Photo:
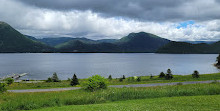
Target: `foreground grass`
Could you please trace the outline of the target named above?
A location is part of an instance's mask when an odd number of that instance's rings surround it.
[[[169,86],[165,86],[138,88],[110,88],[106,90],[101,90],[94,92],[87,92],[83,90],[64,91],[62,92],[52,92],[30,93],[5,93],[0,95],[0,109],[3,110],[12,110],[10,111],[19,110],[24,110],[37,109],[41,108],[58,106],[73,105],[78,105],[93,104],[110,102],[117,101],[127,100],[138,99],[142,99],[159,98],[164,97],[185,96],[207,95],[219,95],[220,93],[220,83],[214,83],[210,84],[201,84],[181,85]]]
[[[208,95],[204,96],[190,96],[172,97],[168,97],[149,99],[142,99],[136,100],[120,101],[114,102],[101,104],[81,105],[74,105],[68,106],[56,107],[41,109],[35,111],[53,111],[57,110],[62,111],[89,111],[93,110],[104,111],[143,111],[147,110],[152,111],[165,111],[169,110],[174,111],[174,110],[181,111],[196,111],[194,110],[201,111],[219,111],[220,109],[220,95]]]
[[[193,81],[197,81],[214,80],[220,80],[220,73],[216,73],[214,74],[204,74],[200,75],[200,78],[192,78],[192,75],[174,75],[174,78],[171,80],[166,80],[163,78],[158,78],[158,76],[154,76],[151,80],[150,76],[141,76],[141,80],[142,81],[138,82],[134,80],[131,80],[131,76],[129,79],[129,77],[124,80],[121,82],[120,83],[119,79],[111,79],[113,80],[109,81],[109,85],[119,85],[136,84],[142,84],[159,83],[176,82]],[[36,89],[51,88],[68,87],[73,87],[71,86],[70,85],[70,81],[64,80],[60,82],[55,82],[49,83],[45,82],[35,83],[14,83],[9,86],[7,86],[7,89]],[[86,79],[80,79],[79,82],[82,83],[86,81]],[[76,86],[77,87],[81,85]]]

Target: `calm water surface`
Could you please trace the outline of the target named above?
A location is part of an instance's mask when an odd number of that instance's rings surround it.
[[[131,76],[141,76],[153,74],[154,75],[158,75],[162,71],[166,72],[169,67],[173,72],[173,74],[177,74],[181,75],[190,74],[195,70],[197,70],[202,74],[219,72],[219,70],[213,66],[217,56],[217,54],[160,54],[138,53],[72,53],[60,53],[46,54],[47,53],[39,54],[28,53],[26,54],[21,54],[0,54],[0,77],[4,76],[8,74],[17,73],[27,73],[29,74],[22,79],[46,79],[51,76],[53,72],[57,72],[59,78],[64,79],[71,78],[75,72],[79,78],[86,78],[92,75],[97,74],[107,77],[111,74],[114,78],[117,77],[121,77],[122,75]]]

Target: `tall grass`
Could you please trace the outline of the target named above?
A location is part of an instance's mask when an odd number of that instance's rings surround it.
[[[164,86],[157,87],[139,88],[109,88],[106,90],[101,90],[94,92],[88,92],[83,90],[65,91],[61,92],[57,92],[25,93],[7,93],[0,95],[0,106],[1,110],[7,110],[11,111],[16,110],[28,110],[41,108],[46,107],[58,106],[69,105],[76,105],[91,104],[108,102],[113,101],[129,100],[133,99],[156,98],[162,97],[183,96],[208,95],[215,95],[220,94],[220,83],[214,83],[212,84],[198,84],[186,85]]]

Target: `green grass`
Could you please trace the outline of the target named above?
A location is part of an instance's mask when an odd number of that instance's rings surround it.
[[[163,78],[158,78],[158,76],[154,76],[153,79],[150,79],[150,76],[142,76],[140,82],[129,80],[129,78],[127,78],[121,82],[120,83],[119,79],[114,79],[110,81],[109,80],[109,85],[119,85],[136,84],[142,84],[159,83],[177,82],[192,81],[197,81],[214,80],[220,80],[220,73],[216,73],[214,74],[204,74],[200,75],[200,78],[192,78],[192,75],[174,75],[174,78],[171,80],[166,80]],[[64,80],[60,82],[55,82],[49,83],[45,82],[39,83],[13,83],[12,85],[8,86],[7,85],[7,89],[40,89],[51,88],[68,87],[73,87],[71,86],[70,85],[70,81]],[[86,79],[79,79],[79,82],[82,83],[86,81]],[[76,86],[79,87],[80,85]]]
[[[27,93],[5,93],[0,95],[0,109],[5,110],[24,110],[37,109],[41,108],[58,106],[73,105],[80,105],[91,104],[106,103],[116,101],[128,100],[139,99],[144,99],[159,98],[164,97],[185,96],[206,95],[219,95],[220,93],[220,83],[213,83],[211,84],[197,84],[185,85],[163,86],[154,87],[136,88],[109,88],[106,90],[101,90],[94,92],[89,92],[82,90],[65,91],[59,92],[49,92]]]
[[[154,111],[165,111],[170,110],[175,111],[173,110],[180,111],[196,111],[194,110],[201,111],[219,111],[220,109],[220,95],[207,95],[205,96],[192,96],[172,97],[168,97],[149,99],[132,100],[124,101],[120,101],[107,103],[101,104],[81,105],[72,105],[68,106],[56,107],[41,109],[35,110],[38,111],[53,111],[57,110],[62,111],[89,111],[93,110],[104,111],[147,111],[145,110]]]

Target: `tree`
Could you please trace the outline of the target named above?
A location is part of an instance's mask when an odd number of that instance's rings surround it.
[[[108,78],[110,80],[112,80],[112,76],[110,74]]]
[[[165,76],[164,72],[161,72],[159,76],[159,78],[164,78]]]
[[[78,85],[79,84],[78,79],[76,75],[77,74],[74,74],[72,80],[70,84],[72,86]]]
[[[53,82],[60,82],[60,81],[56,73],[56,71],[51,78]]]
[[[88,80],[83,86],[85,90],[94,91],[101,89],[106,89],[107,87],[106,79],[103,77],[99,75],[95,75],[89,78],[88,79]]]
[[[172,72],[169,68],[167,71],[166,77],[165,75],[165,79],[169,80],[173,78]]]
[[[199,78],[199,73],[196,69],[192,75],[193,78]]]
[[[122,79],[125,79],[125,75],[123,75]]]
[[[216,61],[217,61],[216,65],[220,65],[220,53],[219,56],[218,56]]]

